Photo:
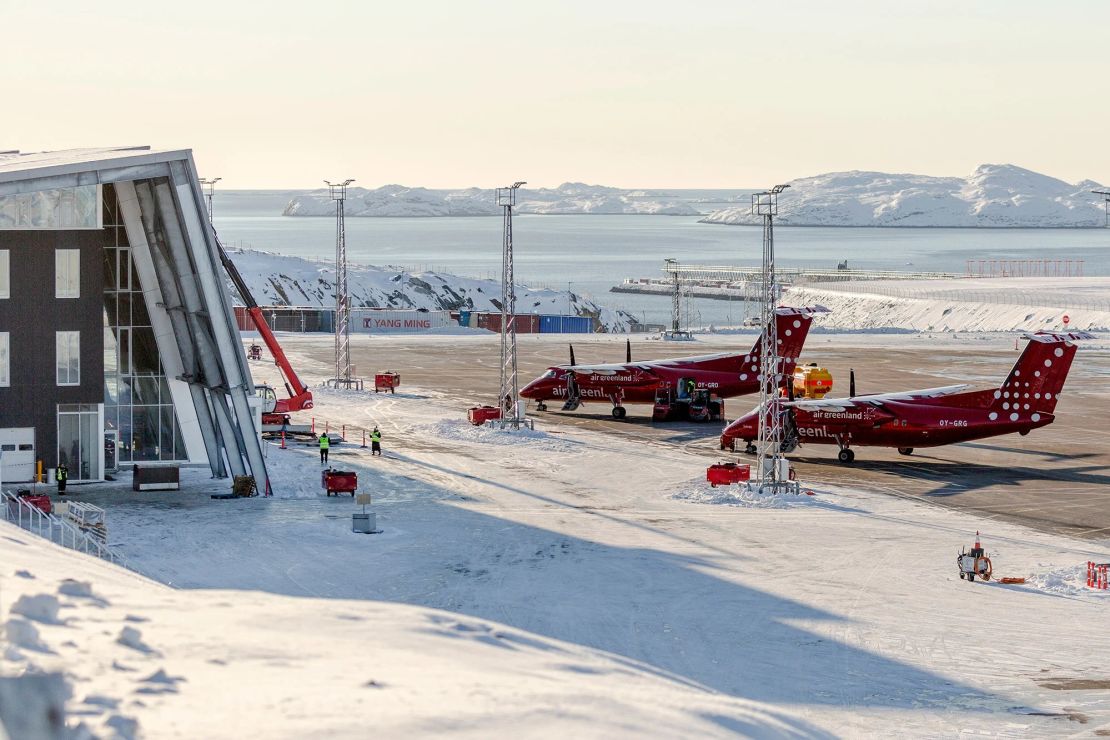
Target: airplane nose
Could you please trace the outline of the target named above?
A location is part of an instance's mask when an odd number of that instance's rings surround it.
[[[518,392],[521,398],[531,399],[534,395],[538,381],[533,380],[526,385]]]

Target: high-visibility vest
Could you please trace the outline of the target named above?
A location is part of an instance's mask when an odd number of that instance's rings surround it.
[[[64,467],[57,467],[55,475],[57,481],[62,481],[67,479],[67,473]]]
[[[330,441],[329,437],[325,434],[319,438],[319,445],[321,450],[325,450],[329,449]]]
[[[381,434],[378,430],[371,433],[371,440],[374,442],[379,442],[380,444],[381,438]]]

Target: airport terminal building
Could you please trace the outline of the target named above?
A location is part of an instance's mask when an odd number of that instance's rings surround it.
[[[30,154],[0,151],[0,481],[32,481],[39,460],[46,469],[65,463],[71,481],[97,481],[118,468],[136,464],[190,464],[210,466],[214,476],[254,474],[262,491],[268,481],[258,435],[253,385],[240,342],[215,238],[209,223],[190,150],[155,151],[142,147],[74,150]]]

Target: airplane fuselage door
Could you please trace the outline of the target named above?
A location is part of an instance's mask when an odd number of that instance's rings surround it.
[[[0,429],[0,480],[3,484],[33,481],[35,472],[35,428],[6,428]]]

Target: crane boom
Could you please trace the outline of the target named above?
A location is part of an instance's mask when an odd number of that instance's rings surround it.
[[[286,390],[289,395],[289,399],[278,399],[272,413],[283,414],[313,408],[313,397],[307,386],[299,378],[265,320],[262,310],[257,303],[238,270],[227,254],[217,237],[216,241],[222,263],[240,295],[255,326],[274,359],[282,375]]]

